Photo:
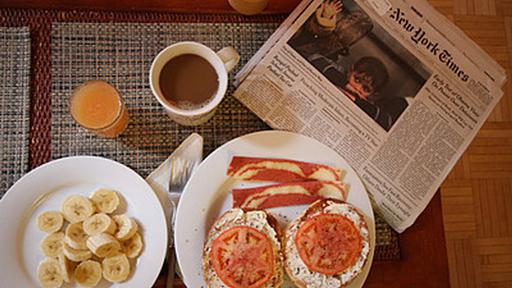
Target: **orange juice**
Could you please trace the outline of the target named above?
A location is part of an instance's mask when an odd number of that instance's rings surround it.
[[[128,122],[128,113],[124,103],[118,91],[105,81],[95,80],[86,82],[77,88],[73,93],[70,103],[70,112],[75,121],[85,128],[101,136],[112,138],[117,136],[123,132],[127,126]]]

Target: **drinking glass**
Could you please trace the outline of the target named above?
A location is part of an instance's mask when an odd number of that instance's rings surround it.
[[[92,80],[84,83],[76,88],[70,98],[70,112],[74,120],[83,127],[99,136],[110,138],[114,138],[120,135],[126,129],[128,122],[128,112],[124,102],[118,90],[107,82],[100,80]]]

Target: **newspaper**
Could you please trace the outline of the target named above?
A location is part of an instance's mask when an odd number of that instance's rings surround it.
[[[273,128],[298,132],[312,137],[329,146],[345,158],[360,176],[370,195],[375,211],[383,216],[396,231],[401,232],[410,226],[425,208],[451,169],[471,141],[503,94],[502,87],[506,79],[505,70],[455,26],[424,1],[420,0],[303,0],[236,77],[238,87],[234,96]]]

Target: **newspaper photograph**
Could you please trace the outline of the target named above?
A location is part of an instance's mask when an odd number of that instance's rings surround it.
[[[371,118],[379,124],[384,130],[388,131],[410,103],[432,73],[413,55],[376,23],[351,0],[324,2],[316,11],[298,30],[287,43],[341,91],[340,95],[346,96]]]
[[[407,229],[424,209],[503,94],[502,87],[506,78],[504,70],[450,22],[437,12],[425,1],[383,0],[304,0],[237,75],[238,87],[234,96],[273,128],[301,133],[317,139],[342,155],[357,172],[365,185],[375,210],[399,233]]]

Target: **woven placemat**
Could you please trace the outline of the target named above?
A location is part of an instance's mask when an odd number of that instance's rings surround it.
[[[30,96],[29,91],[31,48],[30,35],[28,27],[21,27],[17,28],[9,27],[0,27],[0,155],[1,159],[0,170],[0,199],[9,187],[25,173],[27,172],[29,161],[29,120]]]
[[[270,128],[229,95],[223,102],[213,120],[199,127],[188,127],[180,126],[170,120],[151,92],[148,79],[151,62],[160,50],[173,43],[183,40],[199,41],[217,51],[225,46],[233,46],[239,51],[244,62],[255,52],[275,29],[277,24],[228,24],[176,23],[172,24],[108,23],[57,23],[52,29],[52,159],[73,155],[96,155],[114,159],[131,167],[145,177],[162,162],[190,133],[196,132],[204,136],[205,144],[205,155],[229,140],[248,133]],[[68,97],[76,86],[90,79],[102,79],[116,86],[125,99],[130,117],[129,126],[122,136],[115,140],[96,137],[74,123],[68,112]]]
[[[147,175],[156,167],[192,132],[197,132],[205,138],[205,156],[219,146],[232,139],[252,132],[271,129],[232,96],[233,89],[232,85],[213,119],[198,127],[189,127],[181,126],[169,120],[163,109],[152,95],[148,81],[149,69],[153,58],[160,50],[173,43],[186,40],[198,41],[216,50],[226,46],[234,46],[242,56],[240,67],[255,53],[277,27],[276,23],[64,23],[54,23],[51,33],[52,63],[52,93],[51,150],[53,159],[75,155],[95,155],[114,159],[131,167],[143,176]],[[69,115],[68,98],[76,86],[90,79],[100,79],[108,81],[118,88],[125,100],[129,111],[130,121],[127,130],[117,139],[99,138],[78,126]],[[379,260],[390,260],[399,258],[398,236],[379,218],[376,223],[377,231],[377,245],[375,257]]]

